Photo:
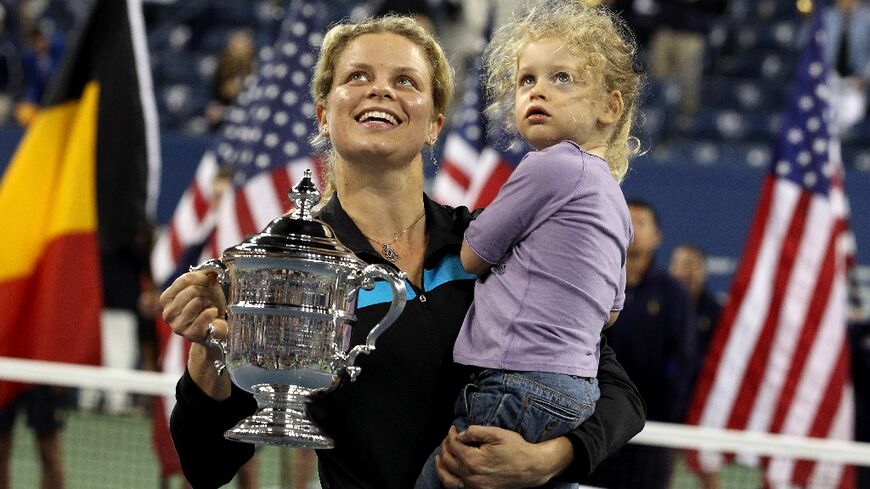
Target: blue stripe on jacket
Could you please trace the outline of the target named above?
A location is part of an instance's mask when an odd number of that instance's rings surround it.
[[[452,281],[461,280],[474,280],[478,276],[465,271],[458,255],[451,255],[442,259],[434,269],[423,269],[423,283],[425,292],[431,291],[439,286]],[[392,292],[390,286],[385,282],[380,280],[375,282],[375,287],[371,290],[360,289],[358,296],[357,309],[383,303],[390,303],[392,299]],[[407,284],[406,300],[410,301],[416,298],[416,293],[411,285]]]

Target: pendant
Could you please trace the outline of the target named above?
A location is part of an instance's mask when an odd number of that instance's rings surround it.
[[[382,244],[382,254],[388,261],[392,262],[396,262],[399,257],[396,251],[387,244]]]

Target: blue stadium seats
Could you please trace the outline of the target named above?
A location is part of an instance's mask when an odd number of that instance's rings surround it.
[[[208,98],[207,93],[196,85],[177,83],[158,87],[157,100],[160,122],[163,127],[175,129],[184,129],[195,118],[202,117]]]
[[[767,83],[756,78],[714,76],[708,78],[703,89],[703,99],[708,106],[721,109],[767,111],[777,111],[781,109],[787,98],[788,89],[772,83]]]
[[[743,111],[728,109],[702,108],[694,116],[691,123],[681,129],[684,136],[700,140],[719,140],[725,142],[736,141],[753,142],[766,141],[776,137],[779,127],[779,117],[777,113],[766,111]]]

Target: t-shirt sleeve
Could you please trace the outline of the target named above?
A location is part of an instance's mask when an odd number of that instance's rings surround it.
[[[617,292],[614,299],[614,302],[611,308],[611,311],[620,311],[623,309],[625,298],[626,274],[624,263],[620,271],[619,280],[617,288]]]
[[[482,259],[493,264],[502,263],[507,251],[553,214],[573,197],[582,177],[584,165],[580,158],[550,157],[550,152],[532,152],[527,155],[501,189],[496,198],[470,225],[465,234],[465,239],[471,249]]]

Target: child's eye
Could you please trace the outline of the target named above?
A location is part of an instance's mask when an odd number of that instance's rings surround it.
[[[367,81],[368,79],[368,75],[364,72],[360,71],[356,71],[356,72],[351,73],[348,78],[349,81]]]
[[[523,75],[519,77],[519,85],[522,86],[532,86],[535,84],[535,80],[534,76],[530,75]]]
[[[571,75],[565,72],[558,72],[553,75],[554,82],[562,84],[566,84],[570,83],[574,80]]]

